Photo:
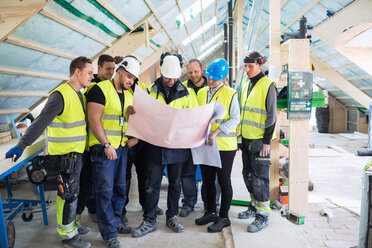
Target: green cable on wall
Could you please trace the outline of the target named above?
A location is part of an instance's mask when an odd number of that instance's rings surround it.
[[[54,2],[55,2],[68,11],[72,14],[81,19],[86,21],[95,26],[99,28],[107,34],[117,39],[121,37],[121,36],[116,34],[113,32],[103,24],[97,21],[93,18],[89,16],[86,15],[74,7],[69,3],[64,0],[54,0]]]

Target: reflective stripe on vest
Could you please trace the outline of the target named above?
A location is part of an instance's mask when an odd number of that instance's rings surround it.
[[[121,145],[124,146],[126,145],[125,141],[128,139],[125,135],[126,130],[128,121],[128,117],[126,113],[127,107],[132,104],[133,95],[127,90],[124,91],[124,110],[122,110],[122,104],[120,100],[119,96],[113,84],[110,80],[105,80],[97,84],[100,88],[105,97],[105,104],[103,113],[100,119],[107,138],[113,147],[116,149]],[[91,131],[89,129],[89,146],[100,144],[100,143]],[[123,114],[124,120],[124,126],[120,126],[120,118]]]
[[[217,119],[215,123],[211,128],[211,132],[219,128],[221,124],[230,119],[229,111],[230,107],[233,97],[236,93],[236,91],[228,86],[224,85],[219,89],[217,91],[211,99],[210,102],[215,101],[217,97],[217,102],[223,104],[226,109],[226,115],[221,119]],[[224,151],[236,150],[237,148],[236,127],[235,129],[230,130],[228,134],[222,132],[218,134],[216,138],[218,143],[219,150]],[[197,97],[200,106],[207,104],[207,99],[208,99],[207,95],[208,93],[209,87],[204,87],[198,91]]]
[[[85,148],[87,135],[84,109],[77,93],[69,84],[66,83],[61,85],[51,92],[57,91],[61,93],[63,97],[64,107],[62,114],[55,117],[53,121],[49,124],[48,131],[48,153],[51,155],[61,155],[73,152],[83,153]]]
[[[258,139],[262,138],[265,131],[266,125],[265,127],[267,117],[266,102],[266,98],[269,88],[273,81],[263,76],[256,84],[252,89],[248,97],[247,97],[250,81],[245,85],[242,92],[241,101],[242,106],[241,109],[241,122],[239,128],[239,133],[241,133],[243,138],[250,139]]]

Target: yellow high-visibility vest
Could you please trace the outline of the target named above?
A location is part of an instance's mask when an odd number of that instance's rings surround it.
[[[266,108],[266,98],[270,86],[273,82],[266,77],[262,77],[256,84],[251,91],[248,97],[247,97],[249,86],[251,82],[246,83],[243,89],[240,100],[241,104],[241,122],[238,128],[238,133],[242,135],[243,138],[248,139],[262,139],[266,128],[267,111]],[[274,130],[273,139],[275,138],[275,132]]]
[[[113,84],[110,80],[105,80],[97,84],[98,87],[100,87],[105,97],[105,104],[103,113],[101,117],[101,121],[107,138],[113,147],[116,149],[121,145],[124,147],[126,145],[125,141],[129,139],[125,135],[126,130],[128,122],[128,116],[126,113],[127,107],[132,104],[133,97],[128,90],[124,90],[124,107],[122,111],[122,104],[119,97],[117,92]],[[89,129],[89,146],[100,144],[100,143],[91,131]],[[120,126],[120,118],[123,118],[124,122],[124,126]]]
[[[85,116],[85,111],[77,93],[69,84],[66,83],[61,85],[54,90],[50,94],[56,91],[60,92],[63,95],[64,107],[62,114],[55,117],[53,121],[49,124],[48,131],[48,153],[51,155],[62,155],[74,152],[83,153],[85,148],[85,144],[87,136]],[[83,95],[83,97],[85,106],[85,99]]]
[[[210,101],[211,102],[217,100],[217,102],[223,104],[226,109],[226,114],[223,118],[215,120],[217,121],[211,126],[211,131],[218,129],[221,125],[221,124],[230,119],[229,111],[230,107],[233,97],[237,92],[233,89],[226,85],[223,85],[213,96]],[[216,136],[217,141],[219,150],[224,151],[231,151],[237,149],[237,140],[236,127],[235,127],[226,134],[222,132]],[[197,98],[200,106],[207,104],[207,96],[209,87],[204,87],[198,91]]]

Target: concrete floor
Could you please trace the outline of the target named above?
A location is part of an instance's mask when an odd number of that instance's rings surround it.
[[[324,198],[328,198],[336,203],[358,213],[360,209],[361,187],[361,180],[364,164],[372,159],[369,157],[359,157],[354,154],[359,149],[365,149],[367,142],[366,138],[356,137],[346,137],[339,135],[310,133],[309,168],[309,179],[314,183],[315,189],[309,193],[309,213],[305,220],[305,225],[298,226],[285,219],[275,210],[271,214],[269,227],[259,233],[253,234],[246,232],[246,227],[252,220],[238,220],[236,215],[246,207],[232,206],[230,212],[231,228],[225,228],[222,233],[214,234],[207,233],[207,226],[195,226],[194,219],[204,214],[200,196],[194,212],[188,218],[180,218],[185,227],[185,232],[180,234],[172,233],[165,225],[165,216],[158,217],[158,230],[141,238],[133,238],[128,235],[118,235],[123,247],[208,247],[284,247],[288,248],[307,247],[330,247],[338,248],[356,246],[358,241],[359,219],[343,209],[336,207]],[[16,228],[16,240],[15,247],[62,247],[55,228],[56,224],[55,213],[55,192],[47,192],[46,197],[53,201],[48,211],[49,226],[42,226],[42,213],[35,213],[32,222],[23,222],[19,214],[13,221]],[[234,199],[249,200],[241,174],[242,163],[240,152],[235,158],[232,176]],[[142,221],[142,212],[139,206],[136,186],[132,186],[128,208],[129,223],[134,227]],[[82,217],[82,223],[91,228],[92,232],[84,237],[92,243],[92,247],[105,247],[95,223],[94,224],[85,212]],[[14,193],[16,197],[31,196],[29,183],[17,184],[17,189]],[[165,210],[167,181],[164,177],[159,206]],[[319,214],[319,210],[325,207],[330,208],[333,214],[332,223],[328,223],[326,218]],[[5,187],[1,186],[0,191],[4,199],[6,195]],[[337,146],[337,150],[328,148],[328,144]]]

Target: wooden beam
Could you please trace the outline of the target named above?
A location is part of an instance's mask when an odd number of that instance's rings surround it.
[[[26,108],[24,109],[3,109],[1,110],[0,108],[0,115],[5,115],[14,114],[30,112],[30,110]]]
[[[0,27],[0,42],[1,42],[10,35],[14,32],[22,25],[34,15],[47,5],[51,0],[30,0],[26,1],[4,0],[0,0],[0,14],[1,18]]]
[[[171,42],[171,40],[169,40],[169,41],[156,51],[145,59],[142,64],[140,68],[140,74],[147,70],[150,67],[157,62],[160,61],[160,57],[162,53],[167,47]]]
[[[19,46],[25,47],[31,49],[42,52],[54,55],[72,60],[77,57],[79,56],[77,55],[71,54],[60,50],[49,47],[43,44],[43,45],[35,43],[30,41],[24,40],[17,38],[11,37],[9,37],[5,39],[5,42]]]
[[[145,0],[146,3],[156,18],[157,20],[163,28],[165,32],[166,32],[170,39],[170,40],[175,41],[174,37],[173,36],[166,27],[165,25],[159,17],[156,11],[155,10],[155,9],[150,0]],[[185,52],[185,50],[183,46],[181,45],[183,44],[179,44],[179,47],[183,50],[181,51]]]
[[[95,35],[88,31],[83,29],[67,19],[63,17],[61,17],[45,9],[44,9],[40,11],[40,13],[49,18],[57,22],[86,36],[98,42],[107,46],[107,47],[111,47],[112,45],[111,43]]]
[[[96,1],[100,4],[114,16],[121,22],[131,30],[133,30],[134,27],[124,18],[119,13],[103,0],[98,0]]]
[[[176,0],[178,8],[181,13],[185,23],[185,26],[188,36],[190,39],[191,44],[195,57],[197,57],[197,53],[195,47],[191,38],[191,34],[183,12],[183,10],[180,0]]]
[[[289,120],[289,174],[288,205],[289,209],[295,212],[306,216],[308,212],[308,164],[309,124],[309,120]],[[291,70],[309,70],[310,58],[310,54],[309,39],[291,39],[289,42],[289,56],[288,61]]]
[[[280,15],[281,13],[280,0],[270,0],[270,14],[269,18],[270,28],[269,42],[270,46],[269,54],[270,62],[270,66],[274,66],[281,69],[281,60],[280,31]],[[271,142],[271,151],[270,158],[271,156],[270,177],[270,201],[279,200],[279,170],[280,148],[280,124],[277,120],[276,125],[276,139]]]
[[[121,38],[116,40],[112,43],[112,47],[107,47],[97,54],[92,58],[93,64],[93,65],[97,65],[96,64],[100,55],[104,54],[108,54],[112,56],[114,56],[118,55],[123,56],[128,55],[132,53],[137,49],[144,44],[143,33],[144,32],[138,32],[132,33],[133,30],[134,30],[141,25],[146,21],[152,16],[152,13],[150,13],[142,19],[137,23],[134,26],[132,31],[130,32],[125,33]],[[162,31],[162,29],[160,29],[156,31],[154,30],[150,30],[149,35],[150,39],[158,33]]]
[[[49,95],[49,92],[41,91],[0,91],[0,97],[45,97]]]
[[[320,74],[322,76],[327,79],[327,80],[347,94],[351,97],[356,101],[369,110],[369,106],[372,100],[369,96],[349,81],[341,74],[333,69],[328,65],[315,56],[311,55],[311,61],[314,65],[316,73]]]
[[[159,29],[151,19],[148,19],[147,21],[152,28],[153,29],[156,31],[160,30]]]
[[[40,72],[36,71],[26,71],[28,70],[10,68],[0,67],[0,73],[7,74],[25,76],[36,77],[41,78],[45,78],[61,80],[67,80],[70,78],[66,75],[53,73]]]

